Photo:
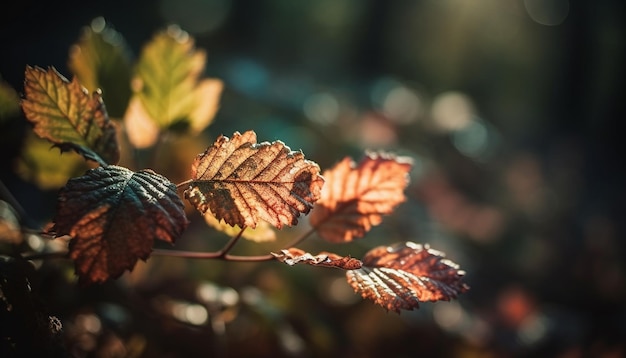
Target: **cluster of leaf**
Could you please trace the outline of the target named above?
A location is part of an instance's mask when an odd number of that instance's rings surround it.
[[[462,279],[464,273],[442,253],[423,245],[408,242],[373,248],[360,260],[327,252],[314,255],[294,247],[312,233],[331,243],[346,243],[361,238],[404,201],[412,163],[410,158],[384,152],[367,152],[359,162],[347,157],[322,173],[317,163],[305,158],[302,152],[292,150],[281,141],[258,142],[254,131],[236,132],[229,137],[221,135],[203,152],[197,155],[191,167],[191,178],[177,185],[152,169],[132,170],[119,164],[121,150],[118,141],[120,128],[136,148],[149,147],[158,141],[160,132],[174,130],[198,134],[210,123],[218,108],[217,101],[223,84],[218,80],[200,78],[205,62],[205,53],[195,48],[191,37],[179,28],[171,27],[155,36],[145,47],[132,73],[120,75],[107,66],[122,61],[118,34],[107,26],[91,27],[73,50],[70,65],[75,77],[70,81],[53,68],[26,66],[22,110],[38,136],[64,151],[75,151],[92,165],[83,175],[70,178],[59,192],[53,224],[45,230],[53,237],[69,237],[69,253],[81,284],[92,284],[114,279],[133,269],[138,260],[147,260],[154,251],[153,245],[156,239],[174,244],[190,224],[184,209],[183,198],[204,215],[214,228],[232,234],[232,240],[217,253],[198,253],[201,257],[228,260],[246,260],[228,253],[238,240],[251,231],[297,225],[300,215],[307,214],[312,230],[283,249],[255,260],[276,260],[292,266],[299,263],[345,269],[347,281],[357,292],[388,310],[415,309],[424,301],[448,300],[469,289]],[[112,99],[118,115],[124,114],[121,122],[110,119],[104,100],[109,98],[105,81],[112,78],[129,79],[129,101]],[[183,189],[182,199],[177,190]]]

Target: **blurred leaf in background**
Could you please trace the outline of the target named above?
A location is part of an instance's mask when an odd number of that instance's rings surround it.
[[[211,123],[218,109],[223,84],[221,80],[202,78],[206,61],[206,54],[204,50],[195,48],[195,41],[189,34],[180,28],[172,25],[165,30],[159,32],[144,46],[134,72],[132,83],[133,94],[125,117],[126,129],[131,143],[138,148],[150,147],[156,142],[159,132],[166,129],[198,133]]]
[[[82,86],[86,87],[90,93],[100,89],[109,114],[113,119],[121,119],[125,113],[131,94],[130,84],[133,58],[122,34],[117,31],[100,16],[92,21],[90,25],[83,28],[79,41],[70,47],[68,65],[69,69],[78,79]]]

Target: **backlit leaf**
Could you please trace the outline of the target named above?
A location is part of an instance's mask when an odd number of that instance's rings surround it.
[[[27,66],[25,74],[25,97],[22,101],[22,107],[26,116],[34,125],[34,130],[36,134],[58,145],[63,149],[70,147],[90,160],[99,157],[107,163],[114,164],[118,162],[120,155],[114,122],[110,121],[100,93],[96,91],[90,95],[86,89],[80,85],[76,77],[70,82],[52,67],[47,70],[37,67]]]
[[[105,22],[104,18],[98,17],[92,21],[91,25],[83,28],[79,41],[70,47],[68,67],[84,87],[91,92],[101,89],[103,98],[106,104],[109,115],[114,118],[122,118],[128,104],[131,93],[130,87],[131,73],[131,55],[122,35]]]
[[[252,130],[241,134],[236,131],[231,139],[222,135],[217,139],[213,145],[197,156],[192,167],[192,182],[183,195],[203,214],[209,210],[220,220],[224,220],[228,225],[255,228],[262,220],[280,229],[284,225],[295,225],[301,213],[308,213],[319,196],[324,180],[319,174],[319,167],[316,163],[304,159],[303,153],[293,151],[281,141],[257,143],[256,135]]]
[[[279,261],[285,263],[291,266],[301,263],[317,266],[333,267],[348,270],[353,270],[361,268],[362,264],[360,260],[349,257],[342,256],[332,253],[326,252],[322,252],[315,256],[298,248],[281,249],[280,253],[270,253]]]
[[[256,242],[268,242],[276,240],[276,233],[270,224],[264,221],[260,221],[256,228],[246,228],[240,236],[244,238]],[[242,230],[240,226],[232,226],[226,223],[222,220],[218,220],[208,209],[204,216],[206,223],[215,229],[222,232],[231,237],[237,236]]]
[[[201,78],[206,61],[206,52],[195,48],[194,39],[186,32],[175,26],[170,26],[164,31],[158,32],[143,49],[132,80],[133,96],[131,100],[132,107],[126,112],[125,119],[127,131],[132,144],[139,148],[153,145],[157,137],[145,138],[141,128],[146,127],[154,127],[157,131],[176,128],[188,129],[197,134],[209,125],[217,112],[223,85],[222,80]],[[132,117],[140,115],[139,119]],[[145,124],[152,121],[152,125]]]
[[[84,176],[70,179],[65,187],[60,190],[54,224],[51,230],[56,236],[68,235],[72,237],[70,244],[70,256],[75,262],[76,272],[82,284],[100,283],[112,278],[117,278],[126,270],[132,270],[138,259],[146,260],[151,253],[154,240],[159,239],[173,244],[189,224],[184,212],[184,205],[177,194],[176,186],[164,177],[150,170],[135,172],[120,166],[110,165],[89,170]]]
[[[413,165],[409,157],[398,157],[383,153],[368,153],[358,165],[349,158],[345,158],[331,169],[324,172],[323,175],[327,183],[323,188],[321,198],[316,202],[315,207],[310,216],[311,225],[315,228],[321,237],[331,242],[348,242],[364,236],[372,227],[381,223],[383,215],[392,213],[396,206],[405,200],[404,190],[409,182],[408,173]]]
[[[389,311],[412,310],[419,307],[419,302],[444,300],[448,301],[469,290],[468,286],[461,281],[466,272],[459,270],[458,265],[444,258],[444,253],[432,249],[427,245],[422,245],[410,242],[406,242],[387,247],[381,245],[369,251],[363,259],[363,266],[359,269],[346,272],[347,282],[364,298],[369,299]]]
[[[87,162],[78,154],[71,152],[61,155],[61,151],[57,148],[53,148],[48,140],[43,139],[37,136],[30,130],[26,136],[20,154],[16,159],[15,164],[16,172],[22,179],[32,183],[44,190],[58,189],[64,186],[69,178],[79,176],[90,168]]]

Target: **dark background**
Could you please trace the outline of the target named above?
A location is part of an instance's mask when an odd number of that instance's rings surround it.
[[[366,149],[388,149],[412,156],[416,162],[407,202],[363,239],[336,249],[318,240],[306,248],[358,255],[372,247],[405,240],[431,244],[465,269],[471,290],[454,302],[424,303],[419,310],[395,315],[362,300],[329,293],[343,274],[310,267],[286,268],[275,263],[253,264],[202,262],[183,263],[175,259],[152,258],[158,275],[134,291],[128,281],[80,290],[50,272],[40,285],[49,314],[60,317],[75,352],[142,351],[145,356],[163,357],[221,355],[331,356],[592,357],[626,356],[626,298],[624,226],[623,154],[624,2],[606,0],[591,2],[498,0],[384,1],[287,1],[186,0],[177,2],[121,1],[95,2],[75,1],[6,3],[0,6],[0,76],[21,94],[25,65],[53,66],[67,76],[68,48],[77,41],[81,28],[100,15],[124,36],[135,57],[158,29],[175,22],[195,37],[197,46],[208,51],[206,76],[220,78],[225,84],[220,110],[205,134],[207,139],[253,128],[261,140],[282,140],[327,168],[346,155],[357,157]],[[212,324],[173,323],[158,308],[146,313],[138,308],[158,297],[184,297],[207,281],[238,293],[241,305],[210,316]],[[55,191],[39,191],[14,174],[14,162],[19,153],[19,134],[23,128],[3,124],[2,181],[29,214],[30,224],[43,225],[53,214]],[[434,109],[459,110],[465,108],[466,122],[453,126]],[[86,328],[85,317],[98,318],[102,327],[94,333]],[[203,239],[193,227],[186,239],[192,243]],[[84,343],[77,331],[92,338],[93,344]]]

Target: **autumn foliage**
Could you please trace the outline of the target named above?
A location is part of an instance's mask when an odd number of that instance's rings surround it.
[[[110,120],[105,104],[107,91],[99,85],[104,79],[97,76],[98,65],[81,59],[99,33],[90,33],[91,40],[83,38],[72,55],[74,77],[69,81],[54,68],[26,67],[21,107],[35,133],[63,151],[74,151],[88,161],[90,168],[82,175],[70,178],[58,194],[56,213],[45,234],[69,239],[67,258],[73,260],[80,285],[97,284],[120,277],[125,271],[132,271],[138,260],[149,260],[156,240],[175,244],[189,225],[183,198],[202,214],[211,226],[232,236],[232,240],[221,250],[202,257],[236,261],[229,252],[239,238],[254,230],[270,230],[296,225],[306,215],[312,231],[329,244],[347,243],[364,237],[406,200],[404,191],[409,183],[412,162],[409,157],[378,151],[366,152],[358,161],[346,156],[322,173],[318,164],[280,141],[258,141],[253,129],[220,136],[192,161],[189,180],[176,184],[149,168],[135,170],[119,165],[120,151],[117,135],[125,135],[136,149],[155,145],[163,131],[178,130],[197,135],[210,124],[217,110],[222,83],[218,80],[200,78],[206,56],[181,29],[173,27],[157,34],[145,48],[130,77],[132,85],[122,120]],[[285,247],[255,260],[276,261],[289,265],[304,264],[345,270],[347,282],[357,293],[389,311],[414,310],[421,302],[450,300],[469,289],[462,281],[464,273],[441,252],[410,241],[374,248],[361,259],[325,252],[312,254],[295,247],[310,235],[306,234]],[[90,93],[83,81],[92,87]]]

